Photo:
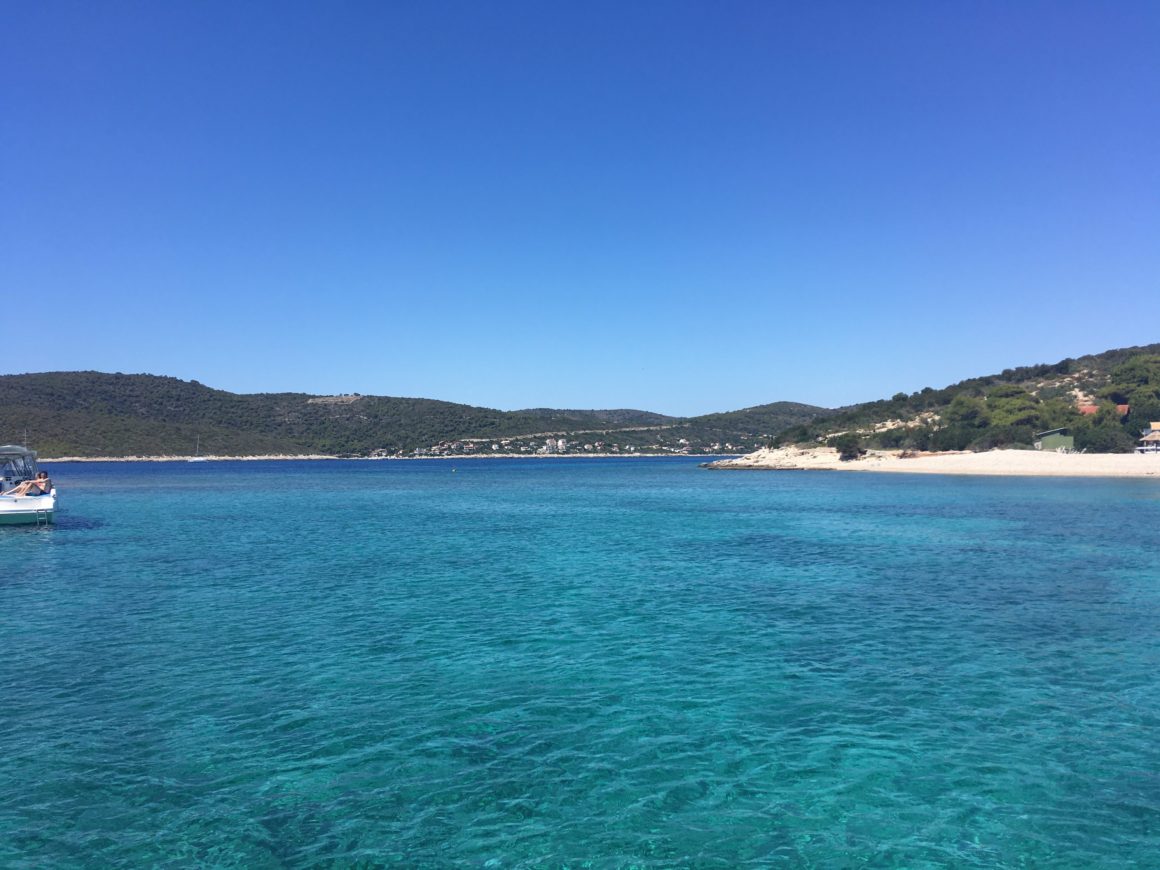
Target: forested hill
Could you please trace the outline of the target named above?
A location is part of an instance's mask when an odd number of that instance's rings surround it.
[[[1077,450],[1123,451],[1132,449],[1141,429],[1160,417],[1160,343],[1014,369],[834,411],[810,405],[782,402],[691,418],[677,418],[642,410],[569,410],[541,408],[510,412],[427,399],[359,395],[315,396],[301,393],[235,394],[171,377],[90,372],[64,372],[0,376],[0,443],[26,443],[48,456],[191,455],[200,439],[201,452],[212,455],[454,455],[478,453],[739,453],[770,443],[814,443],[842,438],[859,446],[947,450],[1031,445],[1038,431],[1066,427],[1073,433]]]
[[[679,418],[651,412],[628,409],[598,410],[571,410],[539,408],[519,411],[515,413],[543,419],[549,419],[569,425],[592,425],[597,426],[608,424],[631,426],[654,425],[661,425],[679,422]]]
[[[509,412],[433,400],[362,395],[316,396],[301,393],[235,394],[171,377],[90,372],[59,372],[0,376],[0,443],[27,443],[45,456],[191,455],[200,439],[201,452],[212,455],[321,454],[336,455],[421,455],[484,452],[528,453],[542,450],[549,435],[558,451],[560,438],[565,438],[565,452],[736,452],[754,448],[787,427],[814,419],[826,409],[787,403],[765,407],[775,410],[730,421],[729,415],[712,415],[709,423],[635,410],[584,411],[543,409]]]
[[[1064,427],[1074,439],[1075,449],[1091,452],[1125,452],[1133,450],[1143,430],[1160,418],[1160,343],[1114,350],[1053,363],[1009,369],[998,374],[970,379],[941,389],[927,388],[911,394],[899,393],[890,398],[853,406],[800,426],[788,427],[775,440],[775,444],[814,444],[827,441],[847,451],[867,447],[924,450],[976,450],[1032,446],[1038,433]]]

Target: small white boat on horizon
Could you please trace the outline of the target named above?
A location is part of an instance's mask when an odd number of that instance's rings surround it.
[[[37,479],[38,471],[36,452],[17,445],[0,446],[0,525],[30,524],[47,525],[53,523],[56,500],[56,488],[49,483],[50,488],[47,493],[40,492],[36,486],[22,488],[29,490],[19,495],[9,495],[22,490],[21,484]]]
[[[203,462],[208,461],[208,457],[204,457],[200,455],[200,434],[197,438],[194,456],[187,459],[188,462]]]

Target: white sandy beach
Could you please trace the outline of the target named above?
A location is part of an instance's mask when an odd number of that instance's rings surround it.
[[[914,454],[904,457],[900,451],[870,451],[858,460],[842,462],[835,449],[823,447],[813,448],[784,447],[775,449],[762,449],[742,457],[710,463],[707,467],[719,469],[815,470],[1013,476],[1136,477],[1160,477],[1160,453],[1140,454],[1068,454],[1027,450],[998,450],[980,453],[967,452]]]

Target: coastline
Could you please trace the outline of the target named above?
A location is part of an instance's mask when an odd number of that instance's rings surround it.
[[[706,463],[704,467],[717,470],[753,470],[832,471],[996,476],[1160,478],[1160,453],[1144,454],[1069,454],[1028,450],[995,450],[981,453],[955,452],[905,455],[902,451],[872,450],[858,460],[840,461],[836,449],[825,447],[807,448],[783,447],[774,449],[765,448],[742,457]]]
[[[827,471],[997,476],[1149,478],[1160,478],[1160,454],[1067,454],[1026,450],[995,450],[981,453],[955,452],[906,454],[902,451],[872,450],[857,460],[841,461],[835,448],[782,447],[774,449],[764,448],[747,455],[717,458],[720,454],[623,453],[519,454],[494,453],[441,456],[340,457],[326,454],[227,456],[202,456],[203,461],[320,461],[344,459],[348,461],[469,461],[483,459],[553,459],[678,457],[707,460],[701,467],[713,470],[790,471]],[[39,458],[41,464],[118,462],[155,463],[187,463],[195,458],[190,456],[66,457]]]
[[[574,453],[534,454],[483,453],[455,455],[424,456],[343,457],[319,454],[287,455],[217,455],[196,457],[188,456],[55,457],[38,457],[38,463],[156,462],[160,463],[202,461],[280,461],[303,460],[386,461],[445,461],[449,460],[466,461],[481,459],[540,459],[635,458],[676,457],[692,459],[712,459],[722,454],[634,453]]]
[[[228,461],[300,460],[325,460],[338,459],[338,456],[320,455],[267,455],[245,456],[138,456],[134,455],[114,457],[77,457],[73,456],[53,457],[38,457],[38,463],[89,463],[112,462],[153,462],[162,463],[173,462]]]

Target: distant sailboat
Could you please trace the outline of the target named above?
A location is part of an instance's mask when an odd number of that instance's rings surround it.
[[[197,438],[194,457],[190,457],[187,461],[192,462],[203,462],[207,461],[207,457],[200,456],[200,434]]]

